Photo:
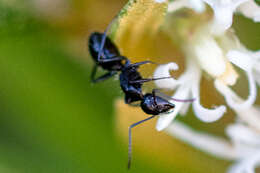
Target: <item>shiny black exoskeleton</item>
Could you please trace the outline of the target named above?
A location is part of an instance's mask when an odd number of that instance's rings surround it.
[[[92,72],[91,77],[92,82],[99,82],[107,79],[111,77],[120,71],[120,85],[125,95],[125,103],[129,104],[136,101],[141,101],[143,98],[142,87],[141,89],[143,83],[155,80],[166,79],[164,78],[150,78],[146,79],[142,78],[139,72],[138,73],[138,68],[142,65],[150,63],[154,63],[150,61],[145,61],[137,63],[131,64],[130,60],[123,56],[121,56],[116,46],[105,34],[95,32],[90,35],[89,42],[89,49],[93,59],[97,63],[94,67]],[[109,71],[102,76],[95,79],[96,70],[98,66],[102,67],[103,69]],[[168,78],[170,77],[165,77]]]
[[[150,63],[154,63],[150,61],[145,61],[137,63],[131,64],[129,60],[127,60],[125,65],[122,69],[120,75],[120,84],[121,88],[125,94],[125,101],[127,104],[131,104],[133,102],[138,101],[142,101],[145,99],[142,91],[142,87],[143,83],[152,81],[156,80],[160,80],[170,78],[172,77],[153,78],[142,78],[142,77],[138,71],[139,66]]]
[[[129,104],[136,101],[142,101],[144,98],[144,96],[142,91],[142,87],[143,83],[148,82],[154,80],[165,79],[163,78],[148,78],[146,79],[142,78],[142,77],[138,71],[138,68],[142,65],[150,63],[154,63],[150,61],[145,61],[137,63],[131,64],[129,60],[127,60],[126,63],[122,69],[120,75],[119,80],[120,78],[120,84],[121,88],[125,94],[125,101],[128,105]]]
[[[124,67],[123,67],[119,77],[121,89],[122,89],[125,95],[125,103],[129,104],[133,102],[142,100],[143,98],[142,88],[142,83],[136,82],[138,83],[132,83],[130,82],[142,80],[142,78],[139,72],[137,71],[138,67],[138,66],[134,64],[130,64],[130,61],[127,61],[127,62]]]
[[[143,100],[141,102],[141,107],[144,112],[148,114],[155,115],[157,115],[168,112],[175,107],[175,105],[171,103],[167,100],[161,97],[155,95],[154,91],[151,95],[151,93],[145,94]]]
[[[88,44],[90,53],[92,57],[96,64],[95,65],[92,71],[91,76],[91,81],[95,83],[98,82],[105,80],[113,76],[114,75],[123,68],[124,64],[123,61],[128,59],[122,56],[121,56],[115,44],[111,41],[109,37],[104,36],[104,34],[102,33],[95,32],[90,35]],[[96,71],[98,66],[108,71],[107,73],[97,78],[95,78]],[[102,42],[104,39],[104,43]]]
[[[91,77],[92,82],[99,82],[107,79],[118,73],[120,73],[119,79],[121,88],[125,95],[125,103],[130,104],[136,101],[141,101],[140,106],[145,113],[152,115],[152,116],[140,121],[133,124],[129,127],[129,150],[128,169],[131,165],[131,150],[132,152],[131,143],[132,145],[131,136],[131,132],[132,128],[161,114],[167,113],[176,106],[168,101],[168,100],[156,95],[156,89],[151,93],[143,94],[142,89],[143,83],[155,80],[159,80],[168,78],[172,77],[154,78],[142,78],[141,74],[138,72],[138,68],[142,65],[152,63],[154,62],[149,61],[145,61],[137,63],[132,64],[128,58],[121,56],[116,46],[105,34],[94,32],[96,33],[92,33],[89,39],[89,49],[93,59],[97,63],[94,67],[92,72]],[[107,73],[102,76],[95,79],[96,70],[98,66],[108,71]]]

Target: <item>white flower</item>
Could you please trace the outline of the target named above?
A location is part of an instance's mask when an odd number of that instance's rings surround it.
[[[254,0],[250,0],[245,3],[243,3],[240,7],[239,5],[238,12],[240,12],[245,16],[254,20],[254,22],[260,22],[260,9],[259,5],[256,4]]]
[[[241,68],[246,71],[252,72],[254,74],[252,74],[255,78],[259,85],[260,85],[260,51],[256,51],[242,50],[232,50],[228,52],[228,55],[227,55],[230,61],[235,64]]]
[[[226,128],[226,132],[229,138],[229,140],[211,135],[201,132],[195,130],[180,122],[176,121],[169,126],[166,130],[167,133],[189,144],[198,149],[211,155],[213,155],[223,159],[235,161],[235,164],[231,166],[228,172],[231,173],[254,173],[254,169],[260,166],[260,131],[246,124],[240,117],[247,116],[258,116],[260,119],[260,109],[253,107],[253,111],[248,109],[246,112],[239,113],[237,122],[230,125]],[[251,114],[246,113],[250,112]],[[259,126],[259,120],[258,123]]]
[[[226,140],[203,132],[197,131],[186,125],[176,120],[171,125],[166,128],[166,132],[170,135],[181,140],[198,149],[202,151],[217,157],[224,159],[235,160],[233,159],[239,158],[238,154],[235,149],[234,147],[233,149],[231,142],[227,141]]]
[[[176,0],[172,2],[170,2],[168,8],[168,12],[174,12],[182,8],[190,8],[197,12],[198,13],[203,13],[205,10],[205,6],[204,2],[206,3],[213,9],[214,13],[214,18],[212,22],[213,22],[211,30],[212,34],[219,35],[223,34],[225,32],[231,27],[233,20],[233,15],[235,12],[239,12],[243,14],[245,16],[254,20],[254,22],[260,22],[260,7],[253,1],[255,0]]]
[[[201,13],[205,11],[205,5],[203,1],[201,0],[176,0],[170,3],[169,4],[168,8],[168,12],[174,12],[182,8],[190,8],[199,13]]]
[[[192,103],[194,111],[198,118],[206,122],[212,122],[217,120],[223,115],[226,110],[225,106],[220,106],[214,109],[207,109],[200,105],[199,83],[201,76],[201,72],[200,68],[196,65],[196,61],[192,59],[188,59],[187,70],[178,80],[172,79],[163,80],[159,81],[155,81],[155,82],[159,88],[168,88],[177,89],[172,98],[185,99],[195,98],[195,101]],[[187,104],[190,103],[182,102],[170,101],[176,105],[175,106],[174,111],[168,114],[164,114],[159,117],[156,128],[160,131],[167,127],[180,111],[183,114],[185,114],[187,110]],[[159,66],[156,70],[154,74],[155,78],[163,76],[170,76],[169,70],[176,69],[176,64],[172,63],[167,64]]]
[[[195,34],[188,41],[184,43],[182,50],[185,55],[187,64],[185,72],[177,79],[168,79],[155,81],[155,84],[160,88],[175,90],[175,93],[172,97],[180,99],[187,99],[196,98],[192,105],[195,115],[201,120],[205,122],[214,122],[223,116],[226,110],[226,106],[221,105],[212,109],[204,108],[200,103],[200,80],[203,74],[204,73],[212,78],[216,88],[225,98],[226,102],[229,107],[237,112],[250,108],[255,102],[257,94],[256,80],[260,86],[260,53],[247,50],[244,47],[239,41],[232,31],[230,31],[220,36],[216,39],[214,35],[210,34],[210,26],[206,25],[207,26],[201,26]],[[190,103],[172,101],[176,106],[173,112],[166,115],[160,115],[156,126],[157,130],[162,130],[168,126],[177,115],[178,113],[185,114]],[[232,63],[245,72],[248,79],[249,87],[249,95],[245,101],[237,95],[230,87],[236,84],[239,76],[235,70]],[[176,63],[170,63],[168,64],[159,66],[154,73],[155,78],[170,76],[170,70],[178,70]]]
[[[237,112],[238,118],[237,122],[234,124],[229,125],[226,130],[227,133],[233,145],[233,147],[236,151],[238,156],[236,159],[236,163],[230,168],[228,172],[231,173],[253,173],[255,168],[260,166],[260,126],[259,128],[260,120],[260,108],[258,107],[251,107],[250,109],[242,111]]]
[[[227,53],[227,57],[229,60],[231,62],[243,70],[244,70],[248,78],[249,88],[249,96],[247,100],[245,101],[243,100],[232,91],[228,86],[224,85],[221,81],[217,80],[215,81],[215,85],[219,92],[221,92],[224,96],[229,106],[237,111],[239,111],[249,107],[250,106],[255,102],[257,91],[255,79],[257,80],[260,85],[259,78],[258,74],[260,74],[260,52],[253,52],[246,50],[239,50],[241,51],[235,50],[231,50]]]
[[[160,3],[166,2],[166,0],[155,0],[155,2]]]
[[[173,98],[182,99],[189,99],[194,98],[196,99],[192,104],[195,115],[204,122],[212,122],[217,120],[222,117],[226,110],[225,106],[221,105],[213,109],[204,108],[200,103],[200,80],[204,73],[212,78],[217,91],[224,96],[227,104],[236,114],[237,118],[235,123],[227,126],[226,130],[229,140],[224,139],[202,132],[196,131],[184,124],[173,120],[178,113],[185,114],[188,108],[190,103],[172,101],[176,106],[173,112],[165,115],[160,115],[157,122],[156,130],[161,130],[165,129],[171,135],[205,152],[223,159],[236,161],[227,172],[232,173],[253,173],[255,168],[260,166],[260,108],[253,106],[257,95],[257,83],[260,87],[260,51],[251,51],[246,49],[239,41],[233,32],[228,32],[216,38],[215,36],[210,34],[208,27],[202,26],[182,48],[186,59],[186,68],[183,74],[177,79],[169,79],[154,81],[159,88],[175,90]],[[231,87],[236,84],[239,78],[238,74],[234,69],[233,64],[247,75],[249,92],[247,99],[245,101],[233,91]],[[159,66],[154,73],[154,77],[170,76],[170,70],[178,70],[178,65],[172,62],[167,64]]]
[[[191,103],[184,102],[170,101],[176,105],[174,111],[168,114],[163,114],[159,116],[156,126],[157,130],[165,130],[171,135],[205,152],[223,159],[236,161],[227,172],[232,173],[253,173],[255,168],[260,166],[260,109],[254,105],[257,95],[257,85],[260,85],[260,51],[251,51],[245,48],[236,36],[231,27],[232,26],[233,14],[239,6],[237,11],[241,12],[246,16],[252,18],[256,21],[259,20],[259,7],[251,0],[202,0],[210,5],[214,12],[214,18],[196,28],[189,30],[185,30],[186,28],[180,32],[182,37],[188,36],[179,42],[186,61],[186,65],[184,73],[178,78],[173,78],[155,81],[155,84],[160,88],[170,90],[175,90],[173,98],[180,99],[190,99],[194,97],[195,101]],[[226,106],[232,109],[237,115],[235,123],[228,125],[226,131],[229,140],[202,132],[196,131],[181,122],[173,121],[177,114],[185,114],[192,103],[192,105],[195,116],[203,122],[213,122],[221,118],[226,111]],[[225,99],[226,105],[220,105],[212,109],[204,108],[200,102],[200,81],[203,76],[206,76],[212,80],[216,89]],[[247,78],[249,91],[246,99],[241,98],[232,88],[240,79],[240,70]],[[178,70],[178,65],[172,62],[157,67],[154,73],[155,78],[170,76],[170,70]],[[167,11],[174,12],[182,7],[191,8],[196,12],[196,7],[186,0],[179,0],[171,2]],[[198,4],[204,4],[201,0]],[[249,6],[254,7],[250,10]],[[205,93],[210,91],[201,91]],[[176,36],[173,33],[172,37]]]
[[[233,19],[233,14],[238,6],[239,6],[243,3],[244,3],[249,0],[202,0],[205,2],[209,5],[210,5],[214,12],[214,19],[212,27],[212,33],[218,35],[222,34],[228,29],[231,27]]]

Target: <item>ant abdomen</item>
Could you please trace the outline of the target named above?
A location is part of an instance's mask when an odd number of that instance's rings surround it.
[[[94,32],[90,35],[89,40],[89,49],[92,56],[95,61],[97,61],[99,52],[102,45],[102,43],[103,33],[95,32]],[[106,59],[118,56],[120,56],[120,54],[117,48],[114,43],[113,43],[109,37],[106,37],[104,44],[104,46],[102,50],[101,51],[101,57],[102,59]]]

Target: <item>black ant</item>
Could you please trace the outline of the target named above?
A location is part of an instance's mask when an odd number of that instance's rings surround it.
[[[104,33],[100,33],[96,32],[92,33],[89,39],[89,49],[93,59],[96,63],[92,71],[91,75],[91,79],[94,83],[102,81],[107,79],[120,72],[120,78],[119,76],[120,84],[121,88],[125,94],[125,102],[130,105],[132,102],[141,101],[140,106],[145,113],[152,115],[152,116],[140,121],[133,124],[129,127],[129,136],[128,159],[128,170],[131,166],[132,150],[132,137],[131,132],[132,128],[161,114],[167,113],[176,106],[175,105],[162,97],[156,96],[156,89],[151,93],[143,94],[142,89],[142,83],[158,80],[166,79],[172,77],[152,78],[143,78],[137,70],[142,65],[151,63],[152,64],[156,64],[150,61],[145,61],[137,63],[131,64],[129,59],[121,55],[116,46],[106,35],[107,29]],[[96,70],[99,65],[101,67],[109,72],[95,79]],[[192,100],[181,100],[170,98],[166,96],[169,99],[177,101],[194,101]]]

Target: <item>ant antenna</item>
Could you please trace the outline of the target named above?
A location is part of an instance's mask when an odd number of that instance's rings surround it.
[[[134,63],[135,64],[130,64],[130,66],[137,67],[138,67],[145,64],[153,64],[160,65],[158,63],[151,61],[147,60],[149,61],[145,61]]]
[[[159,78],[150,78],[137,80],[133,81],[129,81],[130,84],[136,84],[148,82],[158,80],[160,80],[172,78],[174,77],[161,77]]]
[[[195,101],[195,98],[191,99],[181,99],[171,98],[169,99],[177,102],[191,102]]]
[[[195,101],[195,98],[189,99],[179,99],[173,98],[161,92],[157,89],[153,89],[153,93],[158,93],[163,97],[168,98],[166,99],[172,100],[178,102],[191,102]]]
[[[128,137],[129,135],[128,151],[128,170],[129,170],[131,166],[132,154],[132,128],[133,128],[138,125],[145,122],[146,121],[147,121],[155,117],[156,116],[158,115],[154,115],[152,116],[137,122],[133,124],[129,127],[129,132]]]
[[[104,47],[105,42],[107,33],[110,28],[111,28],[112,24],[117,17],[119,15],[116,15],[109,24],[105,30],[103,34],[101,42],[101,46],[98,53],[98,59],[100,59],[101,53]]]

